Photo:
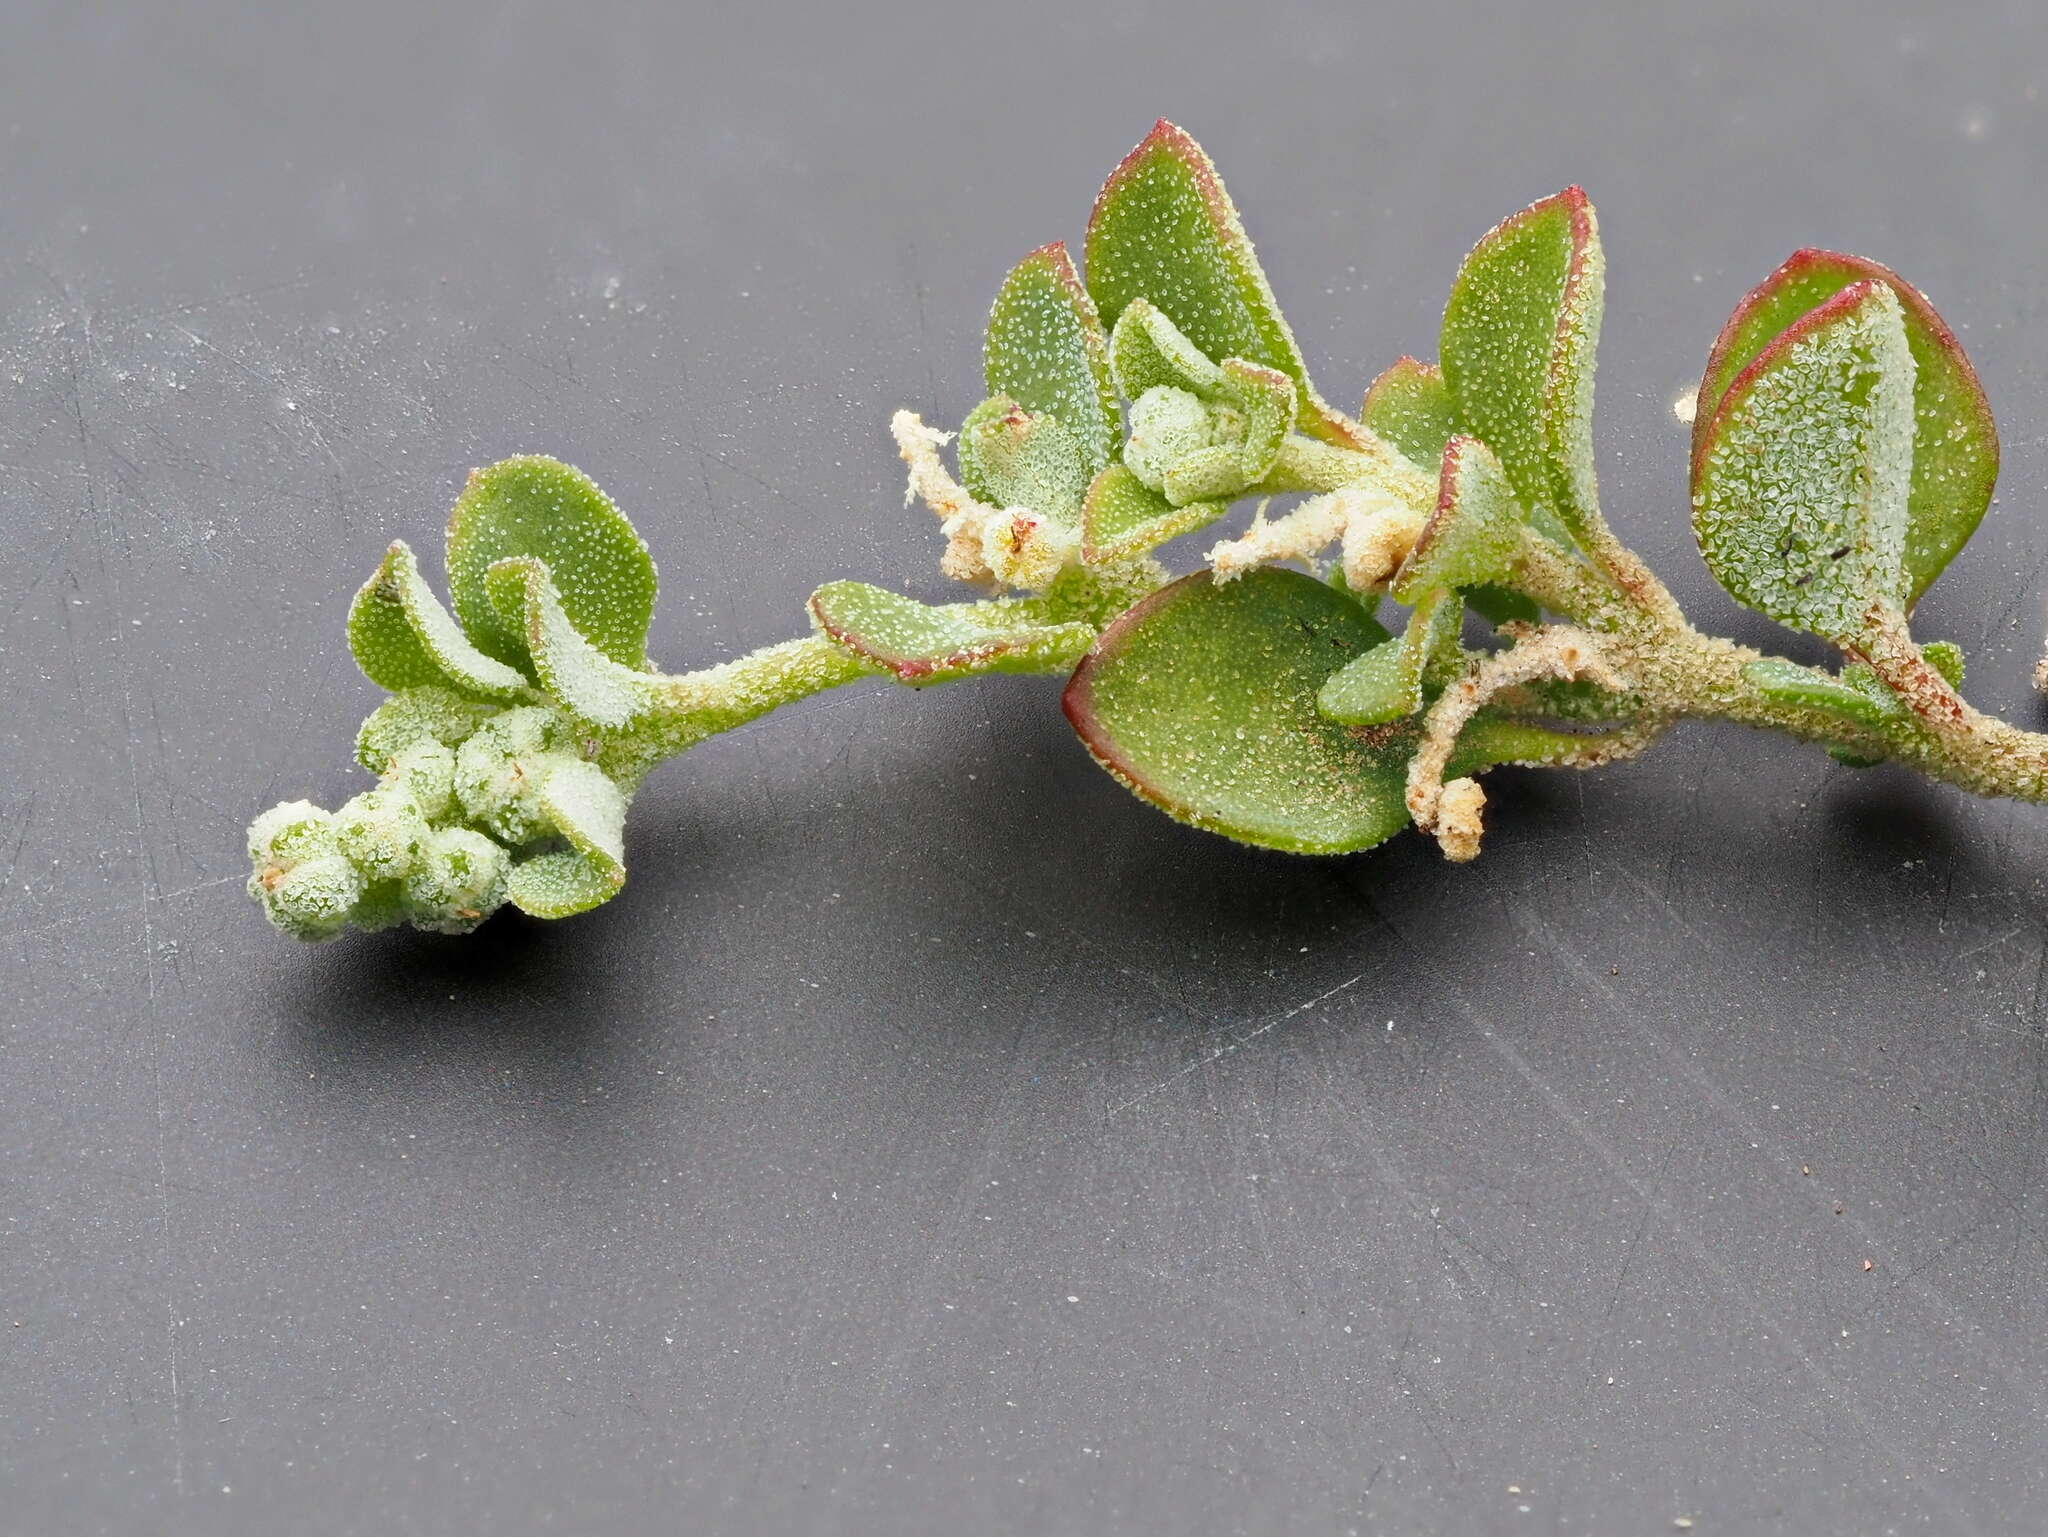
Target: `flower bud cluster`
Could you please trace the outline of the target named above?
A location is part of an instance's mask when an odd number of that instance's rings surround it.
[[[542,789],[556,766],[578,758],[574,723],[552,707],[529,705],[500,710],[433,687],[398,693],[366,721],[358,740],[358,758],[380,775],[379,783],[331,812],[302,799],[281,804],[260,815],[249,829],[250,892],[279,929],[309,942],[331,938],[352,927],[373,931],[407,923],[418,929],[455,935],[472,931],[505,902],[515,857],[561,832],[544,807]]]

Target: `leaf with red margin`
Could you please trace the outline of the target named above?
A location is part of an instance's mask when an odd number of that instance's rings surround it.
[[[1052,416],[1081,443],[1091,476],[1114,458],[1121,421],[1115,384],[1111,378],[1106,331],[1062,241],[1032,251],[1006,277],[991,308],[983,351],[989,394],[1010,397],[1031,413]]]
[[[1043,604],[1034,599],[1002,599],[934,606],[857,581],[836,581],[819,588],[809,601],[814,621],[826,637],[852,654],[889,672],[902,682],[915,685],[939,683],[988,672],[1037,673],[1066,671],[1088,648],[1097,635],[1092,625],[1076,622],[1047,622]]]
[[[1502,461],[1516,494],[1531,511],[1548,510],[1576,537],[1584,540],[1598,521],[1598,502],[1591,434],[1595,358],[1604,302],[1604,262],[1593,204],[1576,185],[1511,216],[1483,237],[1461,267],[1445,309],[1442,333],[1442,369],[1464,430],[1484,440]]]
[[[1323,440],[1346,446],[1354,441],[1353,425],[1321,399],[1308,379],[1304,360],[1230,199],[1211,161],[1191,137],[1164,118],[1109,176],[1095,202],[1085,241],[1086,283],[1104,321],[1112,330],[1128,304],[1143,297],[1159,308],[1210,360],[1237,357],[1278,369],[1296,383],[1300,430]]]
[[[1355,599],[1300,572],[1267,567],[1219,585],[1206,570],[1159,590],[1115,620],[1076,670],[1063,697],[1065,712],[1089,751],[1117,780],[1176,819],[1244,842],[1301,853],[1338,853],[1370,848],[1406,826],[1405,775],[1416,737],[1412,726],[1356,733],[1320,715],[1315,700],[1327,678],[1386,637]]]
[[[1902,604],[1907,580],[1903,562],[1913,442],[1913,365],[1899,298],[1887,284],[1866,279],[1850,286],[1782,331],[1731,384],[1716,410],[1695,478],[1693,523],[1701,551],[1717,580],[1738,601],[1797,629],[1846,645],[1864,636],[1883,608]]]
[[[1888,285],[1899,298],[1915,367],[1915,436],[1905,555],[1909,610],[1973,534],[1989,505],[1999,469],[2000,449],[1992,411],[1976,372],[1956,337],[1922,293],[1886,266],[1857,256],[1810,248],[1799,250],[1740,302],[1723,328],[1709,356],[1696,401],[1693,436],[1693,473],[1696,485],[1714,415],[1733,380],[1788,326],[1856,281],[1875,280]]]
[[[1374,380],[1364,397],[1360,420],[1364,426],[1392,444],[1420,467],[1439,464],[1447,442],[1458,430],[1455,407],[1440,367],[1403,355]]]

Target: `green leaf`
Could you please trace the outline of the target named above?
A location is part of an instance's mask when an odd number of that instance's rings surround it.
[[[1085,623],[1045,623],[1043,605],[1033,599],[998,599],[933,607],[865,583],[839,580],[817,589],[809,603],[820,631],[838,645],[893,674],[899,681],[916,685],[945,682],[981,673],[1039,673],[1065,671],[1095,640],[1095,630]]]
[[[1079,508],[1094,473],[1081,441],[1052,416],[1032,414],[1006,395],[986,400],[968,416],[960,432],[957,449],[962,482],[977,499],[998,508],[1027,507],[1065,528],[1077,527]]]
[[[488,597],[488,569],[498,560],[529,555],[546,560],[572,623],[606,655],[631,668],[646,662],[645,641],[656,592],[656,567],[630,522],[586,475],[571,466],[543,456],[519,456],[473,472],[449,519],[447,557],[449,582],[456,613],[477,648],[508,665],[524,668],[529,662],[517,627],[500,614]]]
[[[1961,648],[1953,642],[1936,641],[1926,643],[1922,648],[1923,656],[1949,684],[1953,688],[1960,688],[1965,676],[1965,659]]]
[[[369,680],[395,693],[413,687],[440,686],[485,699],[510,699],[527,692],[525,676],[473,647],[422,577],[415,557],[404,541],[393,541],[375,575],[357,592],[346,621],[351,649]]]
[[[1221,393],[1225,382],[1222,368],[1184,335],[1171,319],[1144,298],[1132,300],[1118,320],[1111,337],[1110,352],[1116,384],[1123,397],[1133,401],[1149,389],[1166,385],[1210,399]]]
[[[1176,507],[1163,495],[1144,486],[1126,466],[1115,463],[1097,476],[1084,501],[1082,515],[1082,557],[1087,564],[1110,564],[1134,558],[1174,538],[1212,524],[1228,510],[1225,503],[1199,501]]]
[[[1358,726],[1380,725],[1417,713],[1461,665],[1462,603],[1455,592],[1439,590],[1429,593],[1415,606],[1403,635],[1373,648],[1332,675],[1318,692],[1316,704],[1322,714],[1340,723]]]
[[[1263,477],[1277,458],[1294,419],[1293,383],[1281,372],[1234,356],[1223,361],[1226,398],[1242,412],[1245,425],[1239,452],[1244,476],[1252,483]]]
[[[1784,704],[1826,711],[1865,727],[1881,727],[1899,711],[1886,709],[1865,690],[1826,673],[1776,657],[1763,657],[1744,664],[1744,677],[1768,699]]]
[[[1458,432],[1455,407],[1441,369],[1405,355],[1387,368],[1370,386],[1362,403],[1361,424],[1395,446],[1403,455],[1425,468],[1439,463],[1449,439]]]
[[[519,628],[543,688],[573,716],[604,728],[621,728],[649,712],[657,702],[657,687],[651,674],[620,665],[597,648],[570,620],[546,563],[534,556],[498,561],[487,572],[488,590],[499,613]]]
[[[1163,118],[1109,177],[1096,200],[1085,242],[1086,284],[1104,320],[1114,329],[1129,304],[1143,297],[1158,307],[1211,359],[1238,357],[1278,369],[1296,383],[1301,430],[1340,445],[1352,441],[1343,418],[1322,401],[1308,381],[1303,358],[1215,168],[1193,139]]]
[[[1110,372],[1105,329],[1062,241],[1031,252],[1010,272],[998,292],[989,318],[984,351],[985,373],[990,394],[1011,397],[1030,413],[1053,416],[1080,444],[1091,476],[1114,458],[1121,423],[1116,390]]]
[[[1517,590],[1483,583],[1463,590],[1468,606],[1488,622],[1496,626],[1512,622],[1535,623],[1540,621],[1542,612],[1538,604]]]
[[[578,758],[561,763],[549,773],[541,791],[542,808],[580,854],[618,871],[622,882],[624,865],[623,828],[627,802],[622,790],[595,764]]]
[[[559,919],[585,912],[611,899],[624,885],[624,872],[579,851],[565,850],[536,855],[513,866],[507,885],[508,898],[516,907],[532,916],[547,919]]]
[[[1439,588],[1459,589],[1511,582],[1525,535],[1521,512],[1498,457],[1479,439],[1453,437],[1442,452],[1438,504],[1390,586],[1397,600],[1413,604],[1423,594]]]
[[[1499,457],[1517,496],[1528,508],[1550,510],[1575,537],[1585,538],[1598,522],[1598,498],[1590,429],[1595,358],[1604,300],[1604,261],[1593,207],[1582,190],[1574,186],[1511,217],[1482,238],[1461,268],[1445,310],[1441,349],[1443,372],[1463,430],[1484,440]]]
[[[1337,853],[1372,847],[1406,825],[1405,776],[1413,729],[1356,734],[1317,713],[1316,694],[1331,675],[1368,649],[1383,633],[1351,597],[1299,572],[1268,567],[1220,585],[1204,570],[1160,590],[1117,618],[1077,669],[1064,695],[1065,712],[1091,753],[1120,782],[1179,820],[1252,844],[1304,853]]]
[[[1713,347],[1699,390],[1694,417],[1693,472],[1697,480],[1718,406],[1740,373],[1793,323],[1855,282],[1873,280],[1886,284],[1899,299],[1915,369],[1913,462],[1904,561],[1908,577],[1906,601],[1909,610],[1969,539],[1989,506],[1999,469],[2000,449],[1993,415],[1977,374],[1954,334],[1921,292],[1888,268],[1864,258],[1816,249],[1799,250],[1737,305]]]
[[[1873,606],[1901,604],[1907,581],[1902,563],[1913,438],[1913,366],[1898,298],[1887,285],[1869,279],[1850,286],[1782,332],[1732,383],[1715,412],[1694,477],[1694,527],[1703,554],[1720,584],[1737,600],[1799,630],[1844,643],[1867,633]]]

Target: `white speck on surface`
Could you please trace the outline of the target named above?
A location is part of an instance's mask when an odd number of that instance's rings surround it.
[[[1671,409],[1674,419],[1683,424],[1690,425],[1696,420],[1697,406],[1697,390],[1687,390],[1672,401]]]

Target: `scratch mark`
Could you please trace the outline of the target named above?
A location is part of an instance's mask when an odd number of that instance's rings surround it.
[[[1174,1085],[1187,1076],[1241,1050],[1287,1021],[1346,991],[1372,973],[1362,972],[1314,997],[1267,1020],[1244,1035],[1220,1046],[1207,1055],[1188,1063],[1164,1079],[1110,1109],[1105,1119],[1111,1119]]]

